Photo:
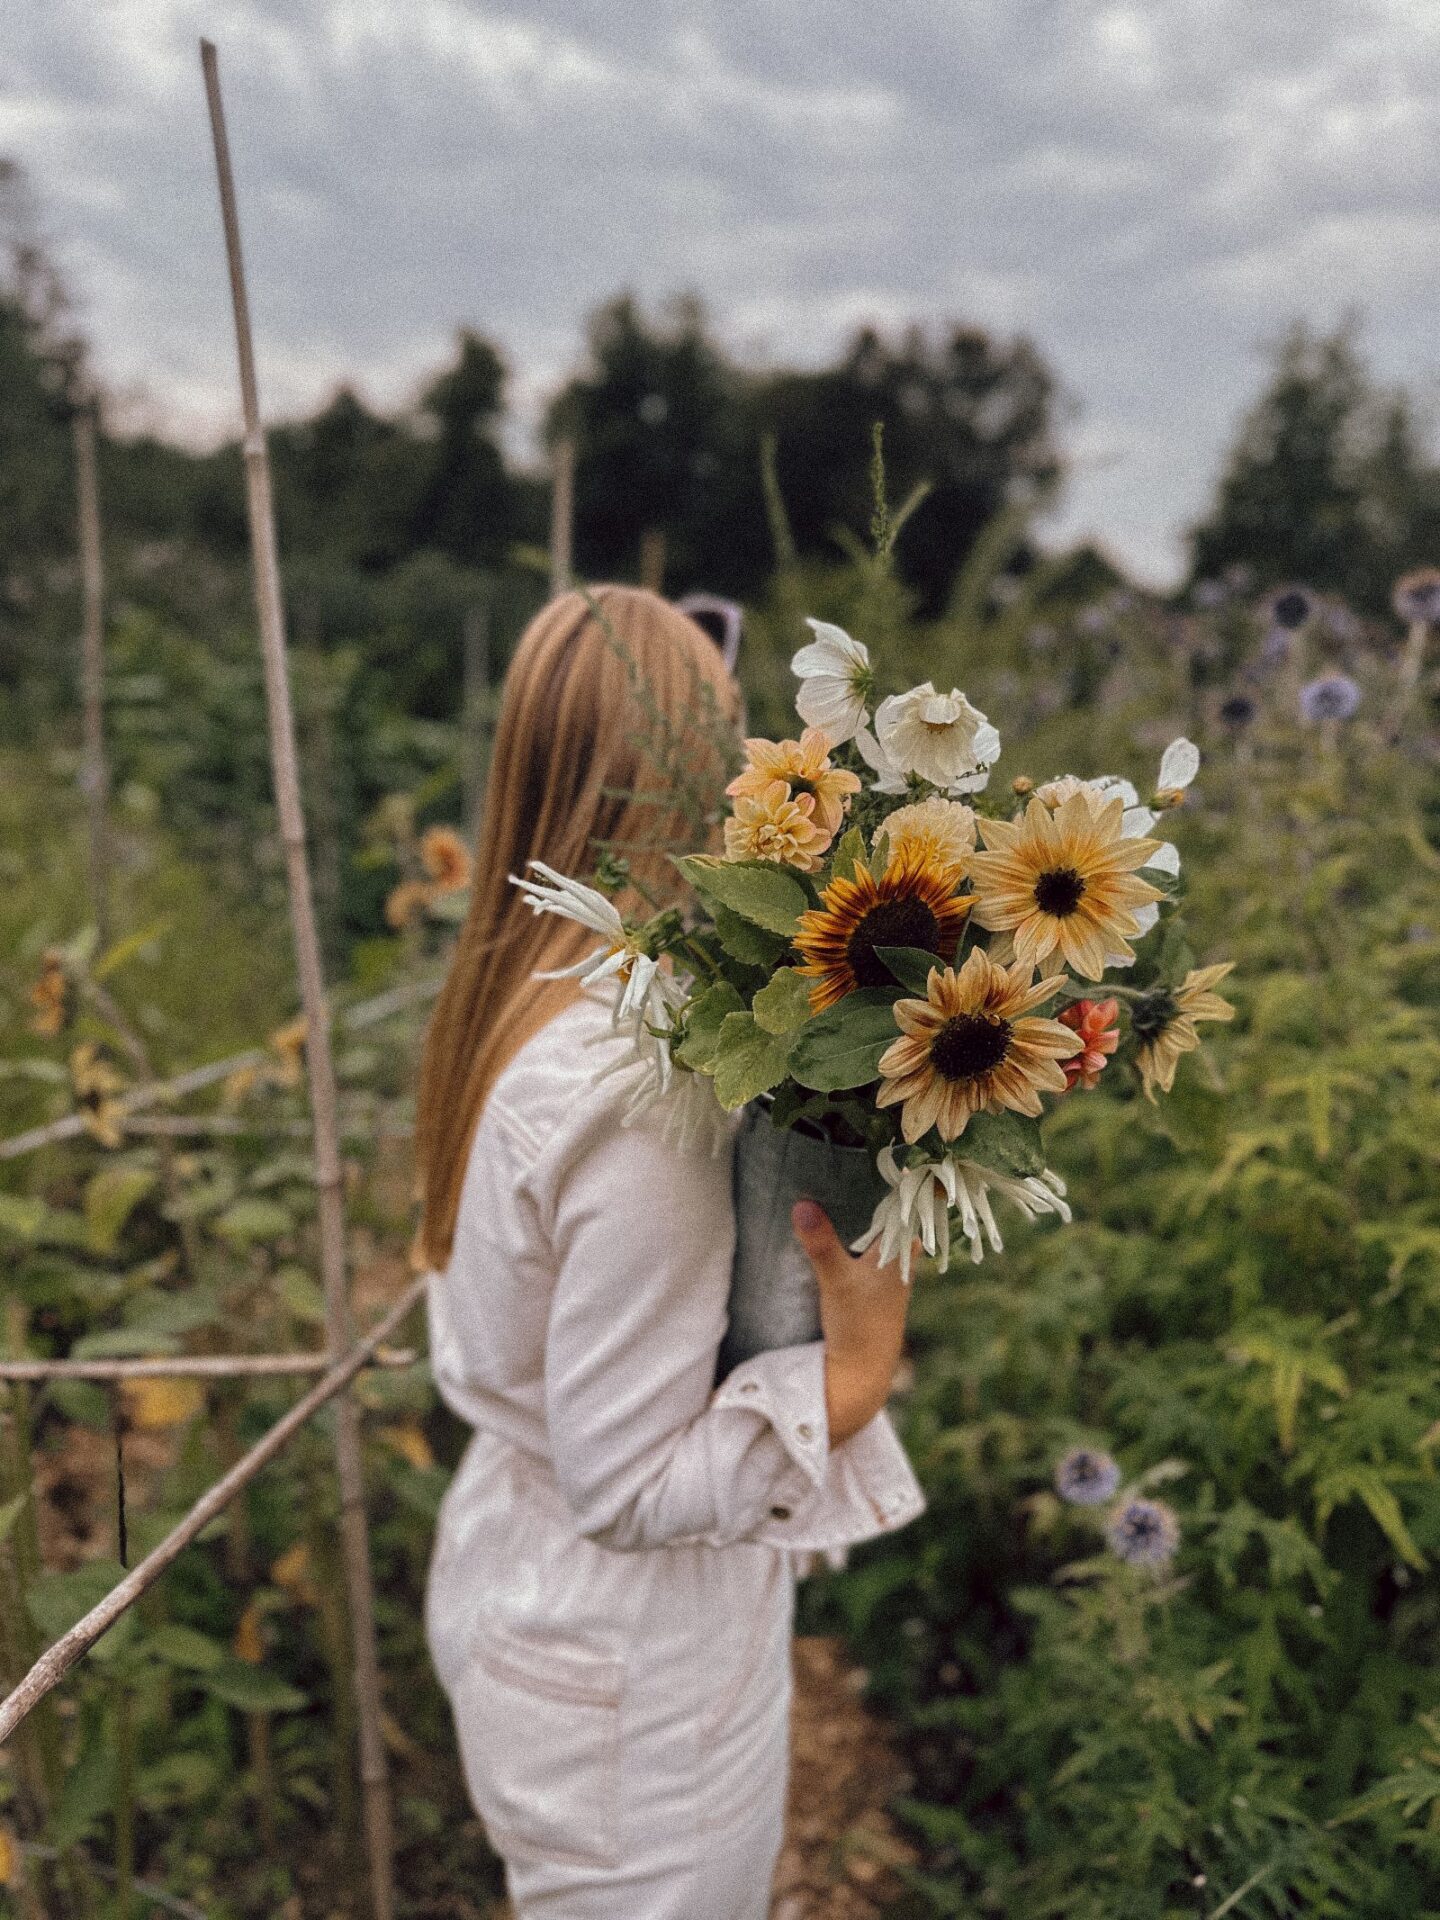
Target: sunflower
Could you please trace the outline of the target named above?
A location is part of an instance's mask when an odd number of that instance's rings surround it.
[[[1161,898],[1160,891],[1135,873],[1156,855],[1160,842],[1124,833],[1124,802],[1118,795],[1096,806],[1092,795],[1077,791],[1064,799],[1053,814],[1040,798],[1032,798],[1021,818],[1013,821],[986,818],[979,823],[987,851],[971,856],[970,872],[978,894],[975,920],[988,930],[1012,933],[1016,957],[1034,969],[1055,954],[1084,978],[1099,979],[1108,964],[1133,962],[1135,956],[1127,941],[1145,929],[1139,909]]]
[[[760,738],[746,739],[747,766],[726,789],[731,798],[760,796],[774,780],[786,781],[793,795],[810,794],[814,799],[814,819],[832,837],[840,827],[851,796],[861,789],[857,774],[831,765],[829,736],[817,727],[806,727],[799,741],[789,740],[774,742]]]
[[[955,894],[956,871],[953,865],[932,862],[920,855],[892,862],[879,879],[861,862],[849,877],[834,877],[821,893],[821,907],[801,914],[794,944],[805,960],[799,971],[814,980],[809,994],[812,1011],[819,1013],[858,988],[894,985],[892,976],[875,951],[879,947],[910,947],[952,959],[973,896]]]
[[[1169,1094],[1180,1058],[1200,1045],[1196,1024],[1200,1020],[1229,1021],[1234,1017],[1235,1007],[1212,990],[1233,970],[1233,961],[1190,971],[1179,988],[1155,990],[1133,1004],[1130,1024],[1139,1044],[1135,1057],[1147,1098],[1154,1102],[1156,1087]]]
[[[893,1010],[902,1034],[881,1057],[879,1106],[902,1104],[901,1125],[904,1140],[913,1145],[934,1125],[947,1143],[963,1134],[974,1112],[1013,1110],[1033,1117],[1041,1114],[1041,1094],[1065,1092],[1066,1076],[1060,1062],[1081,1049],[1081,1039],[1057,1020],[1031,1016],[1031,1010],[1066,984],[1062,974],[1034,981],[1032,966],[1020,960],[1007,968],[996,965],[983,949],[976,948],[959,971],[931,969],[925,999],[900,999]]]
[[[734,861],[763,861],[792,866],[808,872],[818,867],[832,837],[815,819],[816,797],[808,792],[793,797],[785,780],[773,779],[756,794],[742,794],[736,799],[733,817],[724,822],[725,858]]]

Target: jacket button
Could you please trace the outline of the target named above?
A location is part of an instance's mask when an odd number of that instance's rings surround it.
[[[778,1521],[785,1521],[792,1517],[792,1509],[784,1505],[775,1505],[770,1508],[770,1517]]]
[[[814,1436],[814,1428],[808,1423],[800,1423],[796,1429],[797,1438],[808,1443]]]

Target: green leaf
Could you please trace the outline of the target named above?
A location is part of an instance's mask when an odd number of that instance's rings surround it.
[[[212,1222],[215,1231],[227,1239],[244,1244],[270,1240],[279,1237],[293,1230],[294,1222],[291,1212],[274,1200],[255,1195],[235,1201]]]
[[[62,1795],[47,1836],[58,1846],[67,1847],[83,1839],[95,1823],[114,1807],[118,1752],[114,1739],[102,1737],[102,1726],[93,1720],[78,1743],[73,1763],[66,1768]]]
[[[231,1706],[246,1712],[295,1712],[307,1706],[305,1695],[265,1668],[228,1656],[220,1665],[204,1673],[202,1683],[208,1691]]]
[[[90,1360],[155,1356],[179,1353],[180,1347],[177,1338],[143,1327],[128,1327],[100,1330],[80,1337],[71,1348],[71,1356],[78,1360]]]
[[[323,1326],[326,1316],[323,1292],[315,1278],[302,1268],[293,1264],[286,1264],[277,1270],[274,1276],[275,1289],[291,1314],[303,1323]]]
[[[147,1637],[145,1645],[149,1653],[173,1666],[197,1672],[213,1672],[230,1658],[224,1644],[184,1624],[172,1622],[161,1626]]]
[[[53,1643],[87,1614],[125,1577],[125,1571],[116,1561],[96,1560],[69,1571],[42,1573],[31,1584],[25,1599],[31,1618],[49,1643]],[[112,1658],[132,1640],[137,1623],[133,1612],[122,1615],[94,1646],[90,1657],[102,1661]]]
[[[84,1197],[88,1250],[98,1255],[108,1256],[114,1253],[125,1225],[135,1208],[155,1184],[155,1173],[146,1169],[112,1165],[95,1174],[87,1184]]]
[[[917,948],[884,946],[873,949],[877,956],[902,986],[910,992],[923,998],[927,995],[929,974],[932,969],[943,969],[946,964],[941,957]]]
[[[715,856],[688,856],[675,862],[690,884],[708,900],[715,901],[746,920],[778,935],[793,936],[799,916],[808,906],[807,896],[797,881],[775,864],[762,862],[731,862]]]
[[[701,1073],[713,1071],[722,1023],[729,1015],[744,1010],[744,1002],[738,990],[728,982],[722,981],[710,986],[691,1004],[686,1013],[686,1038],[676,1049],[676,1057],[685,1065]]]
[[[808,1021],[796,1034],[789,1058],[789,1072],[800,1084],[818,1091],[834,1091],[868,1084],[877,1078],[879,1058],[898,1037],[891,996],[879,990],[861,990]]]
[[[751,1009],[756,1023],[768,1033],[774,1035],[790,1033],[802,1026],[811,1016],[809,981],[795,969],[778,970],[769,983],[754,996]]]
[[[745,965],[772,968],[783,958],[789,949],[790,941],[784,936],[767,932],[723,906],[712,902],[711,909],[715,933],[725,953]]]
[[[1041,1122],[1006,1110],[1002,1114],[978,1113],[973,1115],[955,1147],[958,1157],[973,1159],[982,1166],[1015,1177],[1032,1177],[1044,1170],[1045,1162]]]
[[[735,1012],[728,1015],[722,1025],[714,1067],[715,1091],[723,1107],[732,1110],[742,1106],[775,1086],[786,1077],[790,1040],[766,1033],[748,1012]]]
[[[48,1211],[45,1202],[39,1198],[27,1198],[0,1192],[0,1233],[11,1238],[29,1242],[36,1241]]]
[[[858,867],[864,864],[866,856],[864,837],[859,827],[851,826],[841,837],[836,846],[832,860],[831,871],[833,878],[851,878]]]

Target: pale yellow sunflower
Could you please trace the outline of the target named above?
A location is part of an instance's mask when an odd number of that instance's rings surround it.
[[[976,817],[970,806],[937,795],[900,808],[886,817],[880,830],[888,837],[890,865],[915,858],[932,867],[950,867],[957,876],[965,871],[976,843]]]
[[[956,872],[953,866],[933,864],[915,855],[890,865],[878,880],[862,862],[849,877],[834,877],[821,893],[821,907],[801,914],[794,944],[805,960],[799,971],[814,981],[809,992],[812,1011],[821,1012],[860,987],[894,986],[894,978],[876,953],[877,947],[910,947],[951,960],[974,896],[955,894]]]
[[[1178,989],[1157,989],[1133,1004],[1130,1024],[1139,1044],[1135,1056],[1147,1099],[1155,1101],[1155,1089],[1170,1093],[1180,1058],[1200,1045],[1196,1022],[1233,1020],[1235,1007],[1212,990],[1233,970],[1233,961],[1190,971]]]
[[[1138,909],[1161,898],[1160,891],[1136,874],[1158,851],[1159,841],[1123,833],[1124,800],[1117,796],[1097,806],[1093,795],[1077,791],[1063,800],[1054,813],[1037,796],[1017,821],[984,818],[978,823],[987,849],[970,856],[970,876],[978,896],[974,919],[986,929],[1012,935],[1016,959],[1035,969],[1055,954],[1084,978],[1098,980],[1108,965],[1135,959],[1127,940],[1143,931]]]
[[[774,742],[759,738],[746,739],[747,766],[725,789],[730,798],[757,798],[776,780],[784,781],[797,798],[804,793],[814,797],[814,821],[832,837],[838,831],[852,795],[861,789],[857,774],[831,765],[829,758],[830,738],[824,731],[807,726],[798,742],[793,740]]]
[[[794,796],[785,780],[773,779],[757,793],[737,797],[733,816],[724,822],[725,857],[731,861],[748,860],[768,861],[810,871],[817,867],[833,836],[815,819],[816,797],[808,792]]]
[[[931,969],[925,999],[901,999],[893,1009],[901,1034],[880,1059],[879,1107],[900,1104],[902,1136],[913,1145],[934,1126],[947,1143],[963,1134],[974,1113],[1012,1110],[1032,1117],[1040,1115],[1042,1093],[1064,1093],[1067,1082],[1061,1063],[1084,1045],[1077,1034],[1054,1018],[1032,1016],[1031,1011],[1066,983],[1062,974],[1036,980],[1028,962],[999,968],[982,948],[971,951],[960,971]]]

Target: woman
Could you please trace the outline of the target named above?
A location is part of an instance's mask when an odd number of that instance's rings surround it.
[[[723,778],[715,738],[737,698],[711,641],[655,594],[611,586],[596,593],[603,619],[575,592],[551,602],[524,633],[504,688],[471,907],[427,1040],[417,1107],[424,1247],[433,1267],[431,1349],[440,1392],[475,1431],[442,1509],[427,1594],[427,1631],[436,1668],[452,1702],[470,1792],[505,1867],[517,1920],[763,1920],[781,1831],[786,1772],[794,1562],[904,1524],[922,1505],[912,1474],[882,1410],[901,1345],[906,1295],[896,1269],[848,1257],[820,1209],[802,1202],[794,1226],[820,1277],[824,1340],[750,1359],[713,1388],[735,1235],[728,1158],[667,1145],[663,1112],[622,1127],[628,1035],[615,1029],[608,993],[535,977],[574,965],[595,938],[571,922],[532,915],[510,880],[535,859],[574,875],[592,870],[598,844],[630,849],[631,871],[653,898],[675,877],[654,843],[696,837],[678,802],[698,782],[711,812]]]

